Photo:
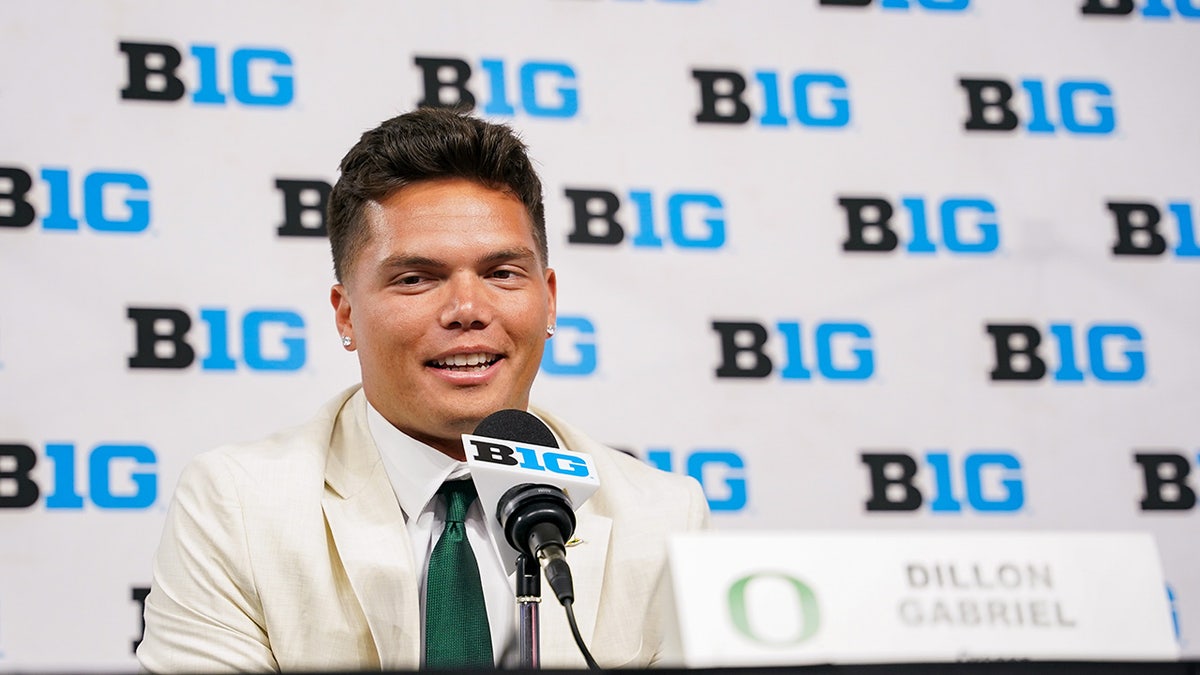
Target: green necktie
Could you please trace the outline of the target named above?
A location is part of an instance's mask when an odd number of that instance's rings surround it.
[[[468,541],[464,522],[469,507],[478,495],[471,480],[455,480],[444,483],[438,491],[446,501],[445,527],[430,556],[426,583],[425,650],[425,667],[430,668],[494,668],[490,631],[477,562]]]

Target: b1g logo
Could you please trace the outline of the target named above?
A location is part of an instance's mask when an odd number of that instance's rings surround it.
[[[774,326],[783,341],[784,353],[778,376],[785,380],[806,381],[818,379],[837,381],[867,381],[874,375],[874,357],[871,329],[861,322],[817,322],[806,335],[800,323],[795,321],[779,321]],[[771,333],[765,324],[749,321],[712,321],[712,327],[720,337],[721,361],[715,372],[717,378],[767,378],[775,369],[775,364],[765,350]],[[817,354],[814,364],[811,355],[805,357],[806,344]]]
[[[1140,15],[1145,18],[1158,19],[1170,19],[1176,14],[1181,17],[1188,19],[1200,19],[1200,3],[1193,0],[1128,0],[1084,0],[1080,13],[1087,16],[1128,16],[1134,14],[1137,7],[1141,7]],[[1172,13],[1173,6],[1175,14]]]
[[[526,446],[490,438],[469,436],[464,436],[470,451],[470,459],[474,461],[500,465],[536,472],[542,472],[577,478],[583,478],[595,475],[586,457],[576,453],[559,449]]]
[[[298,312],[284,309],[250,309],[241,316],[240,326],[241,348],[241,366],[253,371],[298,371],[306,364],[305,321]],[[186,338],[193,325],[192,317],[183,309],[167,307],[128,307],[127,316],[135,323],[135,353],[127,359],[130,369],[186,369],[196,361],[196,351]],[[205,371],[231,371],[239,369],[239,362],[231,348],[230,309],[201,308],[198,316],[207,329],[206,339],[200,343],[207,349],[199,367]]]
[[[195,67],[189,78],[193,88],[190,99],[193,104],[208,106],[225,106],[229,96],[242,105],[261,107],[286,107],[293,103],[295,95],[292,57],[285,50],[277,48],[245,47],[235,49],[226,56],[216,44],[195,44],[185,47]],[[126,55],[128,83],[120,92],[121,99],[134,101],[175,102],[184,99],[189,87],[177,72],[185,59],[179,48],[169,44],[123,41],[118,44],[119,51]]]
[[[968,510],[983,513],[1012,513],[1020,511],[1026,503],[1021,462],[1013,453],[1002,450],[981,450],[965,453],[958,462],[946,451],[926,452],[923,463],[933,477],[920,488],[916,485],[920,469],[917,457],[905,452],[864,452],[860,455],[862,463],[868,468],[870,495],[865,504],[867,512],[914,512],[926,505],[935,514],[958,514]]]
[[[477,71],[464,59],[447,57],[414,56],[414,63],[422,73],[423,97],[417,105],[423,107],[448,107],[474,109],[478,106],[486,115],[513,116],[521,113],[530,117],[549,118],[573,118],[579,114],[579,92],[575,67],[563,61],[527,61],[519,64],[510,64],[501,59],[482,59],[477,67],[484,72],[487,83],[472,90],[468,88],[468,83]],[[510,80],[515,81],[517,92],[514,97],[510,92]]]
[[[1197,241],[1192,204],[1184,201],[1166,203],[1166,211],[1174,222],[1177,235],[1175,248],[1169,248],[1167,240],[1160,230],[1164,213],[1157,205],[1147,202],[1123,202],[1109,201],[1105,205],[1113,216],[1116,233],[1116,240],[1112,248],[1113,256],[1135,256],[1150,257],[1167,255],[1169,249],[1171,255],[1178,258],[1200,258],[1200,242]]]
[[[1116,130],[1116,115],[1111,88],[1103,82],[1091,80],[1065,80],[1056,85],[1049,85],[1041,79],[1024,79],[1018,83],[1022,96],[1018,101],[1016,88],[1006,80],[962,78],[959,82],[966,96],[968,109],[964,130],[971,132],[1012,132],[1022,127],[1027,133],[1052,135],[1062,131],[1067,134],[1086,135],[1110,135]],[[1015,109],[1019,101],[1024,117]]]
[[[970,0],[878,0],[878,7],[889,10],[908,10],[916,8],[933,11],[962,12],[969,8]],[[819,6],[853,7],[867,7],[872,5],[875,0],[819,0]]]
[[[1189,477],[1193,468],[1189,460],[1194,460],[1200,468],[1200,452],[1193,459],[1179,452],[1154,451],[1137,452],[1134,456],[1135,463],[1141,468],[1144,491],[1144,496],[1139,504],[1141,511],[1187,511],[1197,507],[1197,487],[1189,486]]]
[[[919,196],[906,196],[899,200],[900,209],[908,226],[903,252],[914,255],[931,255],[943,250],[949,254],[988,255],[996,253],[1000,246],[1001,240],[996,206],[992,200],[985,197],[951,197],[933,201]],[[838,202],[846,214],[847,237],[843,244],[843,251],[858,253],[889,253],[901,247],[901,238],[893,219],[898,209],[887,198],[871,196],[838,197]],[[936,214],[936,222],[930,223],[932,214]]]
[[[157,497],[156,454],[150,447],[143,444],[102,444],[86,451],[72,443],[46,443],[43,455],[49,466],[41,475],[51,474],[48,489],[34,481],[33,472],[42,460],[32,446],[17,443],[0,444],[0,508],[31,508],[41,499],[48,510],[81,510],[89,503],[101,510],[146,509],[153,505]]]
[[[748,495],[744,457],[734,450],[705,448],[685,453],[673,451],[667,448],[652,448],[646,451],[646,460],[650,465],[667,472],[681,471],[700,483],[711,510],[715,512],[734,512],[743,510],[747,507]]]
[[[986,332],[992,337],[996,364],[990,374],[991,381],[1038,381],[1050,374],[1053,380],[1059,382],[1083,382],[1088,379],[1108,383],[1140,383],[1146,376],[1146,361],[1141,330],[1130,324],[1095,324],[1080,332],[1083,344],[1077,344],[1076,328],[1070,323],[1049,324],[1050,349],[1057,358],[1057,366],[1051,374],[1046,361],[1039,352],[1044,336],[1037,327],[1029,324],[986,324]],[[1086,362],[1081,362],[1077,352],[1086,353]]]
[[[574,227],[567,237],[570,244],[617,246],[630,234],[629,241],[634,248],[663,249],[669,243],[677,248],[709,250],[723,248],[726,240],[726,225],[723,200],[716,193],[701,191],[673,191],[657,198],[653,192],[636,190],[627,192],[627,203],[633,204],[634,216],[623,225],[616,219],[623,200],[616,192],[597,189],[566,188],[563,193],[572,202]],[[664,232],[661,224],[664,210],[667,227]]]
[[[595,373],[598,365],[597,358],[596,331],[593,321],[581,316],[560,316],[556,320],[556,334],[546,342],[541,363],[541,371],[549,375],[583,377]]]
[[[839,129],[847,127],[851,121],[851,106],[848,81],[836,72],[801,72],[786,76],[772,70],[760,70],[750,74],[755,85],[751,91],[747,77],[740,72],[732,70],[709,70],[693,69],[692,75],[698,86],[700,109],[694,118],[697,123],[744,125],[753,122],[765,127],[786,127],[793,124],[814,129]]]
[[[62,232],[80,232],[82,221],[89,230],[101,233],[116,233],[131,234],[144,232],[151,224],[151,204],[149,198],[149,181],[141,173],[130,171],[102,170],[82,171],[61,167],[45,167],[37,171],[38,177],[44,182],[46,211],[40,215],[42,230]],[[30,198],[35,185],[33,175],[22,167],[0,166],[0,227],[25,228],[39,220],[38,212]]]

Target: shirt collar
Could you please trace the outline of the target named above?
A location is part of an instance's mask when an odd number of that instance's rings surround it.
[[[469,475],[466,463],[458,461],[402,432],[385,419],[368,401],[367,406],[368,427],[381,455],[389,479],[406,519],[418,516],[447,479]]]
[[[446,480],[471,476],[467,464],[453,459],[438,450],[407,435],[388,422],[368,401],[367,406],[368,427],[383,460],[386,472],[406,519],[419,515]],[[554,430],[548,426],[558,443],[558,447],[562,447],[562,440]]]

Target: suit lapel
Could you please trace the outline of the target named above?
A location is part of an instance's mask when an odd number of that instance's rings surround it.
[[[419,668],[420,621],[417,576],[403,516],[366,423],[364,394],[360,390],[343,406],[334,426],[326,468],[326,489],[322,503],[334,547],[365,617],[383,670]]]

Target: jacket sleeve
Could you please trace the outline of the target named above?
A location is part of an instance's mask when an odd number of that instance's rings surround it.
[[[229,455],[219,450],[199,456],[182,473],[172,501],[155,561],[152,587],[145,604],[145,634],[136,654],[142,669],[149,672],[259,672],[279,670],[268,639],[249,556],[239,487],[245,488]]]

